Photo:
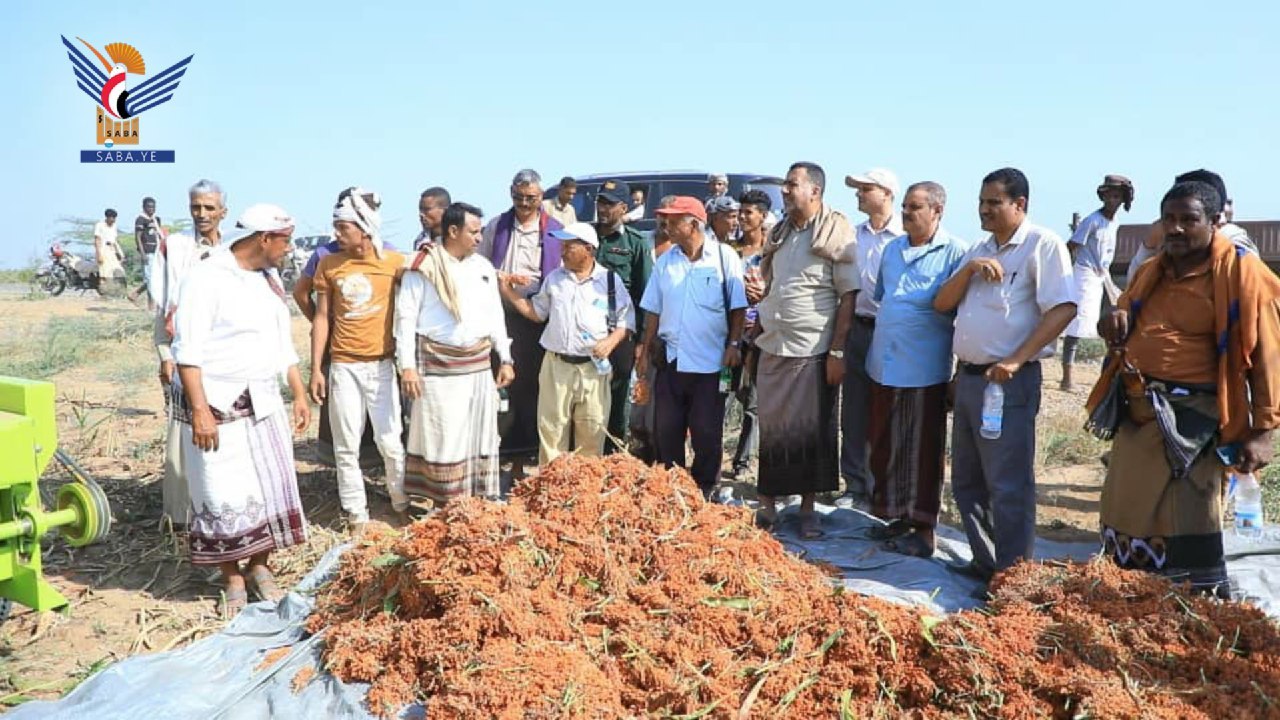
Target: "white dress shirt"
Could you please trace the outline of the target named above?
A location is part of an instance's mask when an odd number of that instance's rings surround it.
[[[279,386],[289,367],[298,364],[298,356],[293,345],[289,311],[284,299],[272,288],[271,282],[284,291],[275,268],[265,271],[242,269],[229,248],[219,248],[189,272],[181,288],[182,299],[175,316],[175,337],[172,347],[174,360],[180,365],[200,367],[207,404],[220,410],[228,410],[239,396],[248,388],[257,418],[265,417],[283,409]]]
[[[534,311],[541,320],[548,322],[539,342],[545,350],[561,354],[581,357],[590,355],[596,343],[608,336],[608,269],[596,262],[593,271],[585,280],[579,280],[575,274],[562,266],[556,269],[546,278],[539,293],[531,299]],[[634,331],[636,325],[631,298],[622,278],[614,274],[615,326]]]
[[[1007,244],[1000,248],[992,236],[968,250],[958,267],[957,273],[975,258],[995,258],[1003,268],[1003,280],[998,283],[988,282],[979,273],[973,276],[957,310],[953,351],[960,361],[975,364],[987,364],[1000,361],[1012,355],[1030,336],[1046,312],[1061,304],[1077,302],[1069,252],[1062,238],[1049,229],[1024,221]],[[1031,359],[1038,360],[1052,355],[1052,345],[1046,345]]]
[[[885,227],[878,231],[872,228],[869,220],[855,227],[855,242],[850,245],[847,251],[856,262],[860,275],[860,291],[856,299],[854,311],[856,315],[873,319],[877,316],[880,303],[875,300],[876,282],[884,249],[891,240],[904,234],[901,216],[895,212]]]
[[[471,347],[484,340],[489,340],[503,362],[511,362],[510,346],[499,291],[496,271],[487,258],[476,252],[461,261],[443,252],[446,267],[454,282],[461,318],[455,318],[442,301],[435,287],[420,271],[408,270],[403,275],[396,300],[394,324],[397,360],[401,369],[416,369],[417,336],[422,335],[434,342],[458,348]]]

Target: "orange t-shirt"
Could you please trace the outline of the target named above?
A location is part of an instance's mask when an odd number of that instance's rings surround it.
[[[329,295],[331,328],[329,341],[330,357],[333,362],[370,362],[392,357],[394,353],[393,328],[394,317],[393,308],[397,275],[405,265],[405,256],[393,251],[383,250],[381,259],[372,253],[359,257],[344,251],[328,255],[320,261],[313,279],[316,293]]]

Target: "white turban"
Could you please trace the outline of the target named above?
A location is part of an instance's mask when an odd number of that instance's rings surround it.
[[[380,237],[381,216],[379,211],[381,200],[377,193],[353,186],[341,193],[333,212],[333,220],[352,222],[371,238],[375,253],[380,258],[382,254],[382,243]]]

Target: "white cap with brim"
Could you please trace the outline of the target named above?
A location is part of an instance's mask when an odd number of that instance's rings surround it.
[[[599,248],[599,241],[598,236],[595,230],[590,224],[582,222],[572,223],[560,230],[555,230],[548,232],[549,236],[562,241],[578,241],[583,242],[594,248]]]
[[[899,183],[897,177],[892,171],[882,168],[874,168],[861,175],[849,175],[844,179],[847,186],[855,188],[865,185],[879,186],[887,190],[896,197],[899,193]]]
[[[295,228],[295,222],[288,212],[279,206],[265,203],[259,203],[246,208],[241,214],[230,231],[224,233],[222,241],[225,245],[230,246],[259,232],[281,232]]]

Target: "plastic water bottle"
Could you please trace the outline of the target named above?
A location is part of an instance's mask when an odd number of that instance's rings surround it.
[[[1235,485],[1235,498],[1234,502],[1235,530],[1238,536],[1247,538],[1256,539],[1261,537],[1264,525],[1261,488],[1253,473],[1234,475]]]
[[[592,355],[592,362],[596,370],[599,375],[607,375],[611,373],[612,369],[612,365],[608,358],[599,358]],[[584,331],[580,334],[583,340],[590,343],[592,339],[591,335]]]
[[[1004,392],[1002,387],[999,383],[989,382],[984,392],[981,419],[980,436],[986,439],[1000,439],[1002,432],[1003,409],[1004,403]]]
[[[722,394],[728,394],[732,389],[732,369],[728,367],[723,367],[720,372],[719,377],[719,392]]]

